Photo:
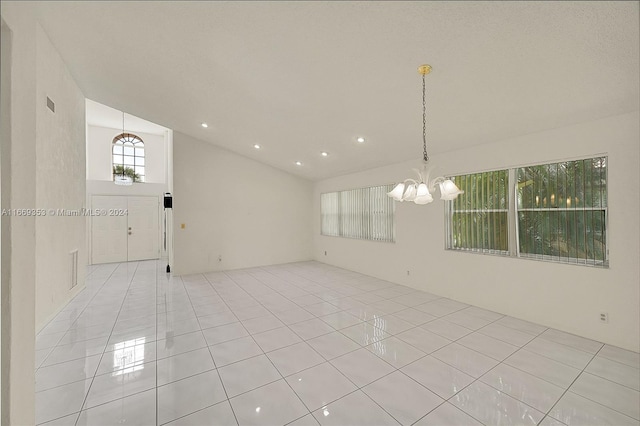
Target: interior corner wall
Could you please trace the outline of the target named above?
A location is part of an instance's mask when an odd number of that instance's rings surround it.
[[[2,242],[2,415],[1,424],[6,425],[26,425],[35,424],[35,391],[34,387],[35,327],[35,218],[15,216],[8,224],[3,217]],[[35,112],[36,90],[36,21],[32,5],[18,2],[0,2],[0,15],[11,33],[11,83],[10,139],[2,139],[2,209],[27,209],[36,207],[35,155],[36,143]],[[4,39],[2,49],[6,47]]]
[[[36,207],[47,211],[46,215],[36,216],[36,329],[40,329],[84,286],[86,271],[86,226],[84,216],[63,216],[50,214],[52,209],[79,210],[85,207],[86,157],[85,152],[85,99],[57,51],[42,28],[37,24],[37,63],[36,122]],[[71,288],[72,268],[72,251],[78,250],[77,273],[77,285]],[[54,113],[47,107],[47,97],[55,103]]]
[[[183,134],[173,131],[173,179],[174,273],[181,274],[240,268],[308,260],[312,259],[312,196],[313,186],[311,182]]]
[[[608,222],[610,265],[607,269],[451,251],[444,250],[444,203],[437,199],[431,204],[422,207],[411,203],[396,203],[396,243],[382,243],[320,235],[320,216],[319,201],[321,193],[352,188],[393,183],[411,176],[411,168],[418,166],[418,162],[409,162],[317,182],[314,191],[314,259],[346,268],[568,332],[635,351],[640,350],[640,174],[639,170],[640,144],[639,115],[639,111],[551,130],[453,152],[432,156],[431,164],[438,167],[438,175],[455,175],[608,154]],[[609,323],[599,322],[600,311],[609,313]]]

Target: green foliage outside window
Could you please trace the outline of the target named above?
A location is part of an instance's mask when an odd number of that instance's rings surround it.
[[[448,205],[448,249],[500,254],[510,254],[544,260],[600,266],[608,266],[607,239],[607,157],[597,157],[586,159],[538,165],[457,176],[451,178],[464,193]],[[510,203],[509,194],[515,194],[515,199]],[[514,235],[510,242],[510,234]]]
[[[452,179],[464,193],[460,195],[452,202],[451,229],[452,235],[450,248],[487,252],[506,252],[508,248],[508,220],[507,216],[509,207],[508,190],[508,170],[498,170],[496,171],[457,176]]]
[[[136,173],[135,172],[133,168],[124,166],[122,165],[114,165],[113,168],[113,175],[116,176],[125,174],[124,175],[131,178],[133,182],[141,182],[141,180],[140,176]]]
[[[606,157],[598,157],[589,159],[519,168],[517,173],[519,253],[538,256],[548,256],[569,261],[602,264],[606,262],[607,164]]]

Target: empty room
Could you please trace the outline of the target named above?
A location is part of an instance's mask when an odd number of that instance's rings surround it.
[[[364,1],[1,1],[0,121],[1,423],[5,425],[262,425],[266,426],[445,425],[640,426],[640,2]]]

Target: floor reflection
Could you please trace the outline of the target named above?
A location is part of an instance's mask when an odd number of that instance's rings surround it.
[[[120,342],[114,345],[113,360],[114,371],[111,375],[116,376],[126,374],[144,369],[145,347],[145,337]]]

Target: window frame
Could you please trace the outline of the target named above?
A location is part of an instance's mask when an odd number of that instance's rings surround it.
[[[609,160],[607,154],[602,154],[586,157],[552,162],[548,162],[525,166],[519,166],[514,168],[515,178],[515,197],[518,197],[517,190],[518,181],[517,174],[518,170],[524,168],[528,167],[560,165],[562,163],[577,162],[602,158],[605,160],[604,173],[604,191],[606,195],[606,202],[603,207],[602,198],[599,207],[587,206],[577,208],[576,206],[570,207],[519,208],[517,201],[514,206],[515,214],[515,235],[517,239],[517,243],[515,247],[517,257],[526,259],[565,264],[571,264],[601,268],[609,268],[609,235],[610,233],[608,223],[609,218],[608,205],[608,178]],[[588,259],[577,257],[563,257],[551,254],[523,253],[520,246],[520,224],[519,213],[525,211],[535,211],[540,212],[545,211],[550,213],[569,212],[591,212],[592,218],[594,212],[601,211],[603,215],[604,247],[602,260]],[[585,227],[585,241],[587,238],[586,225]],[[593,227],[593,218],[591,223]],[[554,197],[555,193],[550,196]],[[575,198],[575,191],[573,195]]]
[[[452,177],[455,184],[455,178],[464,177],[469,177],[491,173],[495,173],[506,172],[507,184],[506,190],[504,194],[506,197],[506,208],[501,208],[485,209],[479,208],[459,210],[454,210],[453,206],[456,200],[450,200],[445,202],[445,214],[446,218],[445,227],[445,247],[447,250],[477,253],[492,255],[505,256],[509,255],[510,242],[509,239],[511,234],[510,229],[510,206],[511,200],[510,181],[509,169],[497,169],[488,171],[473,173],[469,173]],[[507,233],[506,238],[507,250],[492,248],[454,247],[453,220],[455,212],[462,213],[471,213],[475,212],[490,213],[505,213],[505,225]],[[461,194],[457,199],[466,195],[469,196],[470,192],[466,190],[466,182],[463,186],[458,185],[460,189],[465,189],[465,193]],[[485,189],[483,184],[482,189]]]
[[[488,173],[503,170],[508,170],[508,188],[509,206],[507,215],[508,221],[508,249],[505,253],[494,250],[480,250],[469,248],[456,248],[452,246],[452,238],[453,200],[445,202],[445,250],[449,251],[501,256],[506,257],[572,265],[576,265],[607,269],[610,263],[609,252],[610,243],[609,210],[608,200],[609,196],[609,157],[607,153],[603,153],[566,159],[534,163],[484,171],[476,173]],[[604,233],[604,241],[603,260],[592,260],[576,257],[552,255],[545,255],[525,253],[521,251],[520,242],[520,211],[540,211],[541,209],[518,208],[518,171],[522,168],[557,165],[564,163],[598,159],[603,158],[606,164],[604,168],[604,181],[603,190],[606,200],[605,206],[593,207],[570,208],[569,211],[603,211],[602,229]],[[543,210],[554,212],[564,211],[569,208],[549,208]],[[475,173],[467,173],[451,177],[471,175]]]
[[[125,171],[128,168],[132,169],[136,175],[139,167],[143,168],[144,173],[140,174],[138,179],[133,179],[134,183],[146,183],[146,155],[145,144],[142,138],[135,134],[127,132],[123,132],[115,136],[112,141],[111,153],[112,165],[112,180],[115,180],[115,174],[113,171],[116,166],[122,166]],[[133,158],[133,165],[125,164],[125,157],[129,157]],[[129,155],[125,154],[125,148],[133,148],[133,155]],[[122,154],[115,153],[115,147],[122,147]],[[122,163],[116,163],[116,156],[122,156]],[[137,164],[136,159],[142,159],[142,164]],[[140,149],[142,151],[142,155],[137,154]],[[131,144],[131,146],[125,145],[127,144]]]
[[[328,237],[337,237],[387,243],[396,243],[395,202],[385,194],[393,189],[394,184],[383,184],[337,191],[324,192],[320,194],[320,206],[321,224],[320,235]],[[323,209],[323,198],[333,194],[337,194],[332,201],[336,204],[336,211],[326,213]],[[337,217],[337,225],[332,233],[325,233],[325,215],[333,215]],[[387,215],[387,226],[382,226],[389,236],[379,230],[380,214]],[[344,203],[348,198],[352,206],[356,205],[359,210],[345,211]],[[379,191],[378,197],[372,197],[372,191]],[[354,195],[348,195],[353,191],[359,199],[353,199]],[[391,210],[385,213],[385,206]],[[376,235],[382,235],[382,238],[374,238]],[[357,221],[366,219],[366,223]]]

